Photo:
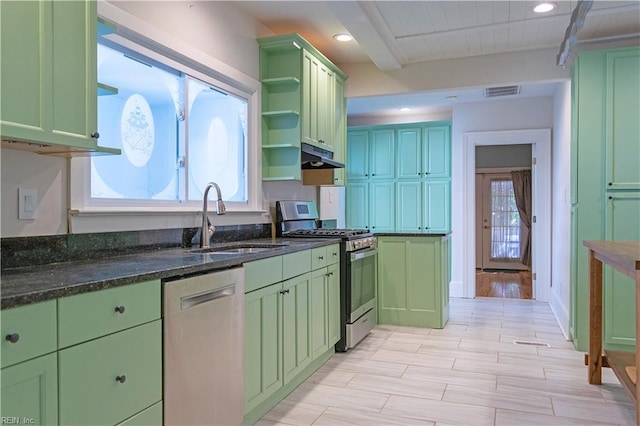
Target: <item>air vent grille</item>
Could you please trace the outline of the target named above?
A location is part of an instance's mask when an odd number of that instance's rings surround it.
[[[484,89],[484,96],[487,98],[515,95],[519,94],[520,90],[520,86],[511,86],[493,87]]]

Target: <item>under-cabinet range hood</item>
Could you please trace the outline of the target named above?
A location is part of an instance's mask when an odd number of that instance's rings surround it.
[[[345,165],[337,161],[333,160],[333,154],[331,151],[325,150],[303,142],[301,145],[301,168],[307,170],[325,169],[344,168]]]

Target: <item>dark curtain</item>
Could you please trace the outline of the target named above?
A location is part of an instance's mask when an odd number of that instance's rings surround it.
[[[531,239],[532,197],[531,170],[518,170],[511,172],[516,203],[519,211],[520,218],[526,228],[526,235],[521,244],[521,256],[520,260],[524,265],[531,266]]]

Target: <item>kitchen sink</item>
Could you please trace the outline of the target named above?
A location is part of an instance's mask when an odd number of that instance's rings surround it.
[[[238,244],[230,246],[226,246],[202,248],[191,250],[192,253],[215,254],[245,254],[262,252],[282,249],[288,246],[288,243],[257,243],[255,244]]]

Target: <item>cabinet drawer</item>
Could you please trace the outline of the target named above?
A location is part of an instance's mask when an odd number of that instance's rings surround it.
[[[162,399],[162,337],[161,322],[159,320],[59,351],[59,422],[64,425],[115,424],[121,422]]]
[[[51,300],[46,302],[23,306],[0,311],[1,346],[1,368],[57,350],[56,307],[56,300]],[[14,343],[7,339],[7,336],[12,336]]]
[[[312,270],[314,270],[327,266],[327,248],[325,247],[318,248],[312,249]]]
[[[161,286],[159,281],[155,280],[142,283],[115,288],[58,299],[58,313],[59,347],[64,348],[88,340],[119,331],[160,318],[161,292]]]
[[[245,276],[245,293],[261,288],[274,283],[282,281],[283,273],[283,264],[282,255],[246,263],[244,264]]]
[[[163,405],[162,401],[161,401],[128,419],[123,422],[118,424],[118,426],[157,426],[163,424]]]
[[[312,250],[306,250],[304,251],[283,255],[283,279],[285,280],[305,273],[311,271],[311,258]]]
[[[338,244],[334,244],[326,247],[327,259],[327,265],[331,265],[339,262],[340,260],[340,245]]]

